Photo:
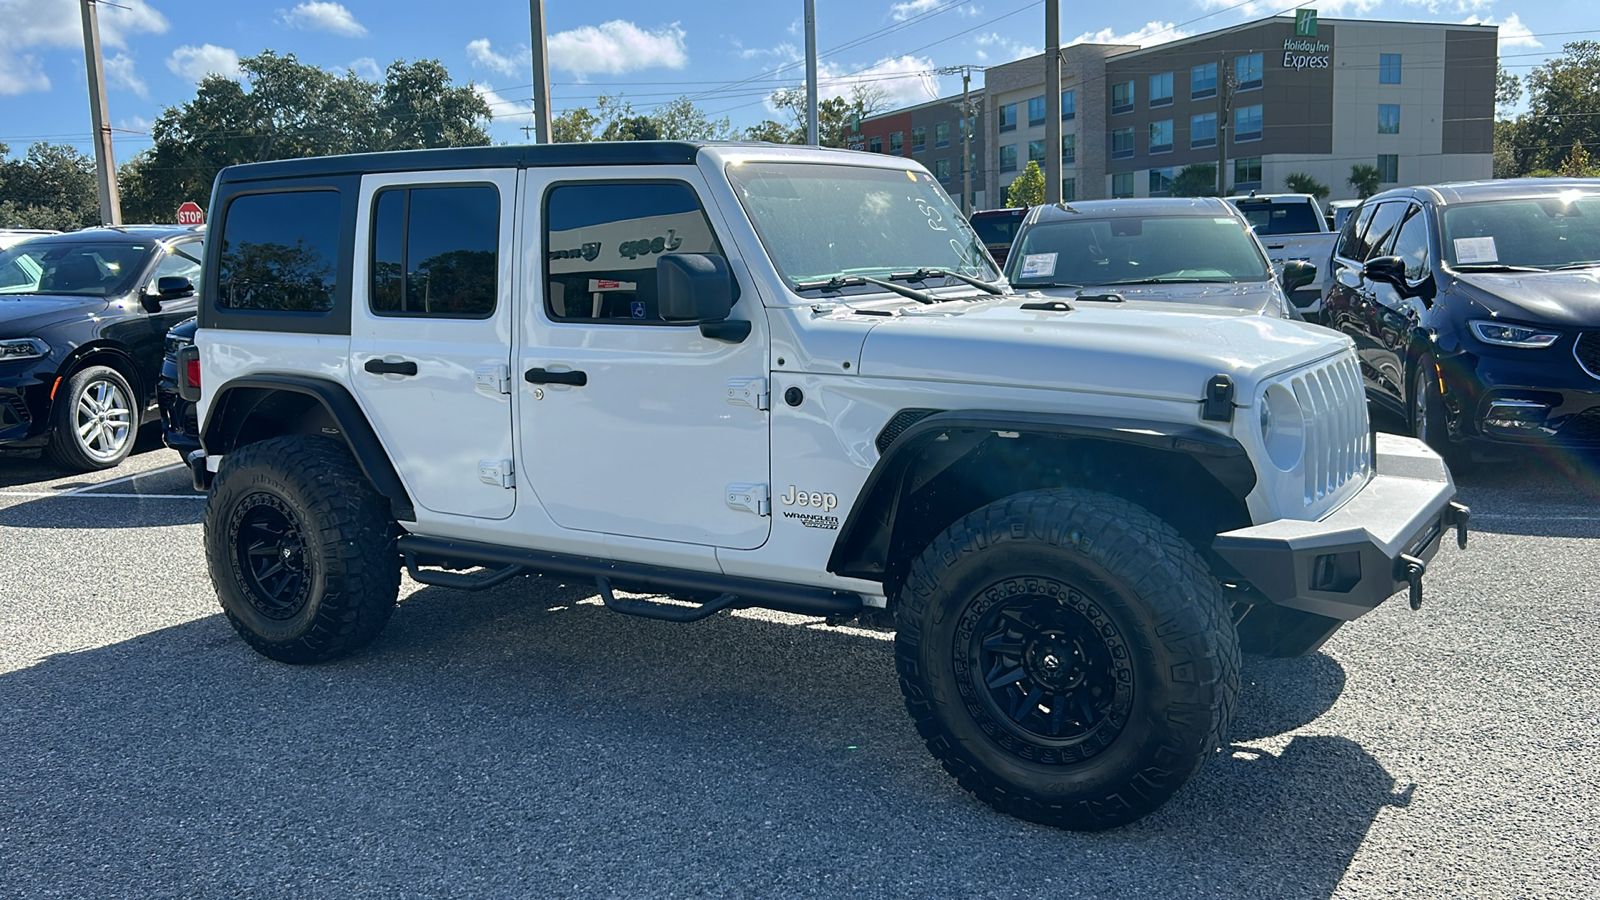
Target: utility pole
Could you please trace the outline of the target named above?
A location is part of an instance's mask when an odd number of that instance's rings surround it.
[[[106,92],[97,19],[96,0],[80,0],[91,111],[93,122],[100,214],[102,224],[118,225],[122,223],[110,128],[106,106]]]
[[[533,79],[534,127],[538,143],[546,144],[551,142],[551,126],[549,76],[544,9],[544,0],[530,0],[531,38]]]
[[[1061,56],[1059,42],[1060,29],[1059,18],[1059,0],[1045,0],[1046,116],[1045,180],[1046,184],[1045,203],[1058,205],[1062,200],[1061,91]]]
[[[818,91],[817,79],[818,75],[815,11],[815,0],[804,0],[804,24],[806,48],[806,86],[807,134],[806,143],[810,146],[819,146]]]
[[[1217,197],[1227,196],[1225,168],[1226,168],[1227,152],[1228,117],[1230,112],[1232,91],[1232,75],[1226,72],[1226,56],[1219,56],[1217,79],[1218,112],[1217,131],[1218,162],[1217,167]]]
[[[970,98],[970,67],[962,66],[963,88],[962,115],[963,153],[963,193],[961,205],[964,214],[968,216],[972,215],[972,157],[970,149],[973,113]]]

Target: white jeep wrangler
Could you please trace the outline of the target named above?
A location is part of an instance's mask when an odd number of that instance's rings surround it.
[[[185,390],[201,404],[203,448],[189,458],[198,487],[211,491],[203,525],[209,569],[227,616],[251,647],[276,660],[308,664],[348,654],[374,640],[395,607],[402,566],[418,582],[474,590],[530,573],[593,580],[607,607],[682,622],[731,608],[760,607],[897,628],[895,651],[906,704],[933,755],[984,802],[1026,819],[1082,830],[1118,826],[1159,807],[1222,743],[1239,688],[1239,651],[1308,654],[1338,628],[1407,586],[1419,603],[1422,572],[1451,528],[1464,546],[1466,518],[1445,465],[1420,442],[1371,433],[1350,339],[1300,322],[1125,302],[1114,295],[1056,299],[1013,293],[934,177],[905,158],[774,146],[635,143],[460,149],[272,162],[228,168],[217,178],[196,345],[180,366]]]

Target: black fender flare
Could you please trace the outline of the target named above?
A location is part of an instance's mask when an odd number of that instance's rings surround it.
[[[876,581],[884,579],[900,499],[950,466],[997,432],[1060,438],[1081,438],[1114,442],[1181,454],[1194,459],[1241,501],[1256,486],[1255,468],[1243,446],[1232,438],[1197,425],[1042,412],[979,410],[955,410],[928,415],[906,429],[886,448],[863,485],[837,538],[826,569],[838,575]]]
[[[241,429],[252,413],[271,397],[286,392],[310,397],[320,405],[337,425],[343,438],[363,472],[379,492],[389,500],[395,519],[415,522],[415,507],[381,441],[357,402],[344,386],[328,379],[286,375],[253,375],[230,380],[217,389],[208,408],[205,422],[201,430],[201,444],[207,456],[222,456],[237,448]]]

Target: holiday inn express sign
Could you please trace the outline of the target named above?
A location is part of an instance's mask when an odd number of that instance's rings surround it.
[[[1313,9],[1299,9],[1295,14],[1294,37],[1285,39],[1283,46],[1283,68],[1295,70],[1331,68],[1331,45],[1317,40],[1317,12]]]

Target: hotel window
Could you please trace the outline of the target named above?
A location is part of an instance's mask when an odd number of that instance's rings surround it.
[[[1063,164],[1070,164],[1075,163],[1076,133],[1071,134],[1064,134],[1062,137],[1062,158]]]
[[[1111,100],[1111,114],[1130,112],[1134,106],[1134,82],[1128,81],[1112,85]]]
[[[1237,143],[1260,140],[1262,138],[1263,122],[1262,104],[1236,108],[1233,126],[1234,130],[1233,141]]]
[[[1217,92],[1217,63],[1209,63],[1191,68],[1191,99],[1201,99],[1215,97]]]
[[[1379,65],[1379,84],[1402,84],[1402,54],[1380,54]]]
[[[1027,105],[1029,121],[1029,126],[1036,126],[1044,124],[1046,119],[1045,102],[1045,98],[1041,96],[1027,101]]]
[[[912,129],[912,153],[920,153],[925,149],[926,141],[926,128],[923,126],[917,126]]]
[[[1017,105],[1013,103],[1000,106],[998,110],[998,131],[1003,132],[1015,130],[1017,126]]]
[[[1240,191],[1258,189],[1262,186],[1262,157],[1256,157],[1235,158],[1234,179],[1234,192]]]
[[[1004,172],[1017,170],[1017,145],[1012,144],[1000,147],[1000,171]]]
[[[1149,196],[1161,196],[1170,192],[1174,175],[1174,167],[1158,168],[1149,170]]]
[[[1234,63],[1235,68],[1236,90],[1243,91],[1258,89],[1262,87],[1264,64],[1262,52],[1235,58]]]
[[[1173,121],[1169,119],[1151,123],[1149,127],[1149,150],[1150,154],[1169,153],[1173,148]]]
[[[1149,88],[1150,96],[1149,103],[1150,107],[1170,106],[1173,102],[1173,73],[1167,73],[1149,76]]]
[[[889,138],[889,153],[896,155],[903,155],[904,145],[904,132],[893,132]]]
[[[1134,196],[1134,172],[1112,174],[1112,198],[1128,198]]]
[[[1075,90],[1067,90],[1062,92],[1061,97],[1062,120],[1071,120],[1075,118]]]
[[[1030,162],[1043,162],[1045,158],[1045,142],[1041,140],[1035,140],[1028,143],[1028,158]]]
[[[1191,149],[1196,149],[1216,146],[1217,140],[1217,114],[1213,112],[1191,116]]]
[[[948,122],[942,122],[935,125],[934,140],[934,148],[939,149],[944,148],[949,146],[950,126]]]
[[[1062,201],[1069,202],[1075,201],[1076,197],[1075,184],[1075,177],[1067,177],[1062,179]]]
[[[1378,108],[1378,134],[1398,134],[1400,130],[1400,108],[1398,104],[1380,104]]]
[[[1395,154],[1379,154],[1375,161],[1380,173],[1380,184],[1398,184],[1398,162],[1399,156]]]
[[[1113,159],[1123,159],[1132,158],[1134,154],[1134,130],[1131,126],[1111,131],[1111,155]]]
[[[935,175],[941,181],[948,181],[951,176],[951,163],[950,158],[935,160]]]
[[[883,139],[880,135],[869,138],[869,152],[876,153],[883,153]]]

